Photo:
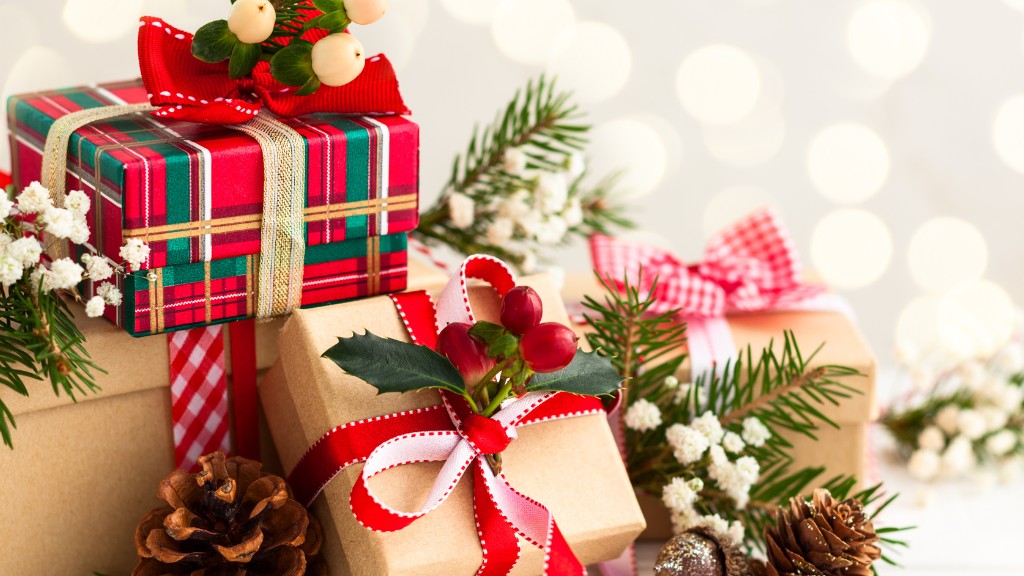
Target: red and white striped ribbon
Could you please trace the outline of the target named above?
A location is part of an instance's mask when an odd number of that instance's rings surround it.
[[[216,451],[228,452],[230,448],[227,383],[224,358],[223,326],[215,325],[184,331],[174,332],[168,335],[169,362],[171,385],[173,432],[175,448],[175,464],[178,469],[196,470],[198,457]]]
[[[462,477],[471,470],[474,484],[474,513],[483,556],[477,576],[503,576],[510,573],[520,557],[519,538],[544,550],[544,576],[585,575],[585,570],[560,532],[550,511],[542,504],[515,490],[502,475],[493,473],[485,456],[500,453],[517,437],[517,428],[540,422],[605,412],[600,400],[561,393],[530,393],[506,403],[498,413],[489,418],[473,413],[461,396],[441,391],[441,405],[339,425],[318,440],[300,460],[288,478],[298,500],[309,506],[331,479],[348,466],[361,461],[365,464],[349,498],[354,517],[364,526],[375,531],[398,531],[437,508],[449,497]],[[473,313],[467,290],[469,278],[485,280],[503,296],[516,282],[506,265],[493,257],[477,256],[465,260],[442,291],[436,310],[425,292],[402,294],[391,296],[413,342],[433,347],[437,337],[437,327],[458,321],[472,321]],[[372,491],[369,482],[376,475],[398,466],[427,461],[444,463],[421,509],[411,512],[401,511],[385,503]]]

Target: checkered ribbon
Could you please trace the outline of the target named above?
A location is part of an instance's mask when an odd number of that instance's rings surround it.
[[[716,318],[731,312],[754,312],[788,307],[820,294],[824,291],[824,286],[804,284],[801,280],[802,269],[794,243],[774,209],[766,208],[752,213],[712,237],[706,247],[704,260],[698,264],[687,265],[670,252],[660,248],[632,243],[602,235],[595,235],[590,241],[595,272],[622,287],[624,278],[657,300],[650,312],[662,313],[679,308],[680,315],[689,319]]]
[[[194,469],[200,456],[214,451],[230,451],[227,387],[224,354],[223,326],[215,325],[169,334],[168,341],[171,384],[173,430],[175,449],[175,465],[180,469]]]

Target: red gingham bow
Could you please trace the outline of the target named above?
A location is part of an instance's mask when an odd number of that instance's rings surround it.
[[[644,292],[652,291],[656,302],[650,312],[661,313],[679,308],[682,316],[690,318],[711,318],[724,316],[728,312],[749,312],[775,309],[802,301],[822,293],[824,286],[804,284],[801,279],[801,264],[793,241],[774,209],[766,208],[754,212],[713,236],[707,244],[703,262],[688,266],[669,251],[660,248],[632,243],[602,235],[591,237],[591,249],[595,273],[621,287],[624,275]],[[644,276],[638,280],[638,272],[642,266]]]
[[[339,87],[322,86],[316,93],[306,96],[295,95],[299,88],[281,84],[271,76],[269,63],[262,61],[256,66],[250,78],[232,79],[229,75],[227,62],[212,64],[198,60],[190,53],[193,35],[173,27],[157,18],[143,17],[140,22],[139,39],[139,58],[142,77],[152,104],[161,108],[153,114],[158,117],[213,124],[235,124],[250,120],[265,106],[278,117],[291,117],[314,113],[377,114],[409,114],[400,94],[396,77],[389,61],[382,54],[368,59],[363,71],[352,83]],[[324,35],[325,31],[313,30],[304,37],[311,40]]]

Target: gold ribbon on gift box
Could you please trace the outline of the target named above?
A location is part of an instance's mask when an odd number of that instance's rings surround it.
[[[260,114],[248,122],[228,127],[256,139],[263,152],[264,174],[264,212],[260,219],[261,239],[258,278],[269,280],[256,282],[257,302],[255,317],[264,319],[287,314],[301,305],[305,245],[304,223],[306,219],[328,219],[334,212],[330,206],[306,210],[304,194],[306,179],[305,142],[302,136],[288,125],[267,114]],[[68,149],[72,135],[78,130],[92,123],[155,110],[149,103],[129,105],[114,105],[77,111],[58,118],[48,132],[43,153],[42,184],[49,189],[55,205],[62,208],[65,195]],[[126,230],[125,237],[141,237],[146,240],[157,240],[181,234],[191,236],[203,233],[202,223],[196,223],[181,230],[169,229],[155,237]],[[51,255],[56,258],[65,257],[69,252],[66,240],[53,245]],[[354,208],[371,210],[377,206],[368,206]],[[257,221],[240,223],[249,227]],[[97,175],[97,191],[101,184]]]

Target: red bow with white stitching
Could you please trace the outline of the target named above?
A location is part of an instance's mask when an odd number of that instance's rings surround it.
[[[379,114],[409,114],[408,110],[399,93],[397,79],[390,63],[383,55],[368,58],[363,71],[355,80],[341,87],[323,86],[312,95],[302,96],[295,95],[299,88],[282,84],[272,77],[269,63],[260,61],[249,78],[230,78],[227,61],[213,64],[198,60],[191,53],[193,35],[173,27],[157,18],[143,17],[140,22],[139,39],[139,58],[142,77],[152,104],[161,108],[154,113],[156,117],[212,124],[234,124],[251,120],[264,106],[279,117],[292,117],[315,113],[332,113],[370,115]],[[315,30],[307,34],[314,35],[319,32]]]
[[[824,286],[805,284],[801,278],[802,268],[794,243],[774,209],[767,208],[756,211],[716,234],[708,241],[703,262],[689,266],[667,250],[600,235],[590,238],[594,270],[602,277],[619,284],[625,273],[633,285],[652,294],[656,301],[650,312],[661,313],[680,308],[682,316],[689,318],[719,318],[730,312],[751,312],[777,309],[799,303],[825,292]],[[642,268],[643,278],[637,278]]]
[[[516,438],[518,427],[540,422],[605,412],[599,399],[561,393],[533,392],[512,401],[490,418],[473,413],[461,397],[441,391],[441,405],[341,425],[323,436],[300,460],[288,478],[298,500],[308,506],[341,469],[361,461],[365,464],[349,498],[355,518],[368,529],[387,532],[400,530],[440,506],[467,472],[472,472],[474,484],[474,510],[484,559],[477,576],[503,576],[509,574],[519,559],[519,537],[544,550],[544,576],[581,576],[587,573],[560,532],[548,508],[515,490],[502,475],[493,473],[485,456],[500,453]],[[515,285],[514,277],[503,263],[491,257],[479,256],[468,258],[441,293],[437,309],[425,291],[392,296],[413,342],[433,348],[437,342],[437,323],[473,322],[466,285],[467,278],[485,279],[502,295]],[[398,511],[380,500],[367,484],[372,477],[397,466],[427,461],[444,463],[421,510],[413,512]]]

